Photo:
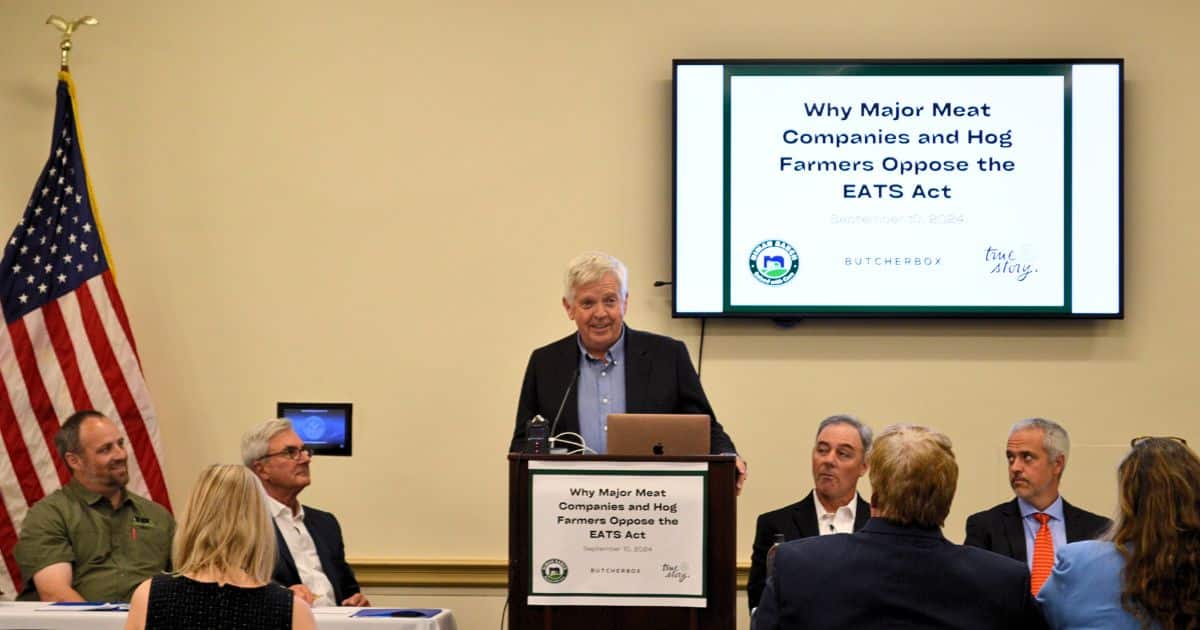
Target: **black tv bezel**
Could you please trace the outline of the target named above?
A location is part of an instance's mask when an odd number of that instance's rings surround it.
[[[1124,58],[903,58],[887,59],[759,58],[755,59],[713,58],[679,59],[672,59],[671,174],[671,301],[672,317],[679,319],[765,319],[785,322],[806,319],[891,319],[1020,320],[1025,319],[1048,320],[1123,320],[1125,316],[1124,272],[1125,268],[1124,201],[1124,144],[1125,129],[1124,110]],[[1017,65],[1072,64],[1116,65],[1118,69],[1118,200],[1117,255],[1118,259],[1117,298],[1118,304],[1116,313],[962,312],[908,312],[904,311],[838,312],[769,311],[749,312],[682,312],[678,310],[677,256],[678,230],[677,170],[678,130],[678,92],[676,88],[679,66],[698,65],[868,65],[938,64],[980,65],[995,64]]]
[[[286,410],[290,409],[319,408],[341,410],[345,418],[345,445],[340,447],[330,446],[314,446],[304,443],[313,449],[313,455],[336,456],[352,457],[353,434],[352,429],[353,425],[352,418],[353,404],[344,402],[333,403],[329,402],[277,402],[276,411],[276,417],[292,421],[286,415]]]

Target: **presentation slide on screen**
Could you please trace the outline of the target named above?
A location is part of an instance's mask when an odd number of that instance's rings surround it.
[[[972,72],[969,68],[860,71],[846,76],[791,66],[718,67],[720,98],[712,97],[718,75],[708,66],[678,68],[677,82],[683,83],[684,69],[698,73],[690,87],[677,84],[677,310],[705,312],[880,311],[1113,312],[1117,306],[1119,237],[1117,87],[1109,74],[1104,95],[1092,95],[1085,77],[1072,77],[1072,65],[1044,65],[1022,72]],[[1080,124],[1104,125],[1103,140],[1075,141]],[[1107,104],[1102,117],[1073,103],[1082,97]],[[700,262],[702,247],[721,254]]]
[[[1061,306],[1064,302],[1064,84],[1061,76],[1009,77],[911,77],[732,76],[729,162],[730,304],[735,305],[962,305]]]

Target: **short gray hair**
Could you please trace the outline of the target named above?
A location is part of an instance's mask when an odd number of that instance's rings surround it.
[[[873,439],[872,429],[853,416],[845,414],[836,414],[828,417],[821,421],[817,429],[816,436],[819,437],[820,433],[828,426],[840,424],[851,426],[858,431],[862,445],[864,458],[870,452]]]
[[[1068,433],[1061,425],[1051,420],[1040,418],[1029,418],[1018,422],[1013,425],[1009,435],[1020,431],[1037,429],[1043,431],[1043,447],[1047,452],[1051,459],[1055,459],[1061,454],[1066,461],[1070,448],[1070,442]]]
[[[601,280],[606,275],[610,273],[614,274],[618,280],[622,300],[628,295],[628,274],[627,267],[618,259],[608,254],[597,251],[583,253],[571,260],[564,276],[564,292],[563,296],[569,304],[574,302],[576,288]]]
[[[273,418],[260,423],[243,435],[241,442],[241,452],[243,463],[248,467],[253,467],[254,462],[266,455],[269,448],[268,443],[275,436],[287,430],[293,429],[293,425],[289,420],[280,418]]]

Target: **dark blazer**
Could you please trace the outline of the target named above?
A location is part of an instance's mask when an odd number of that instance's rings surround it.
[[[963,544],[989,550],[1012,558],[1028,565],[1028,557],[1020,509],[1016,498],[1010,501],[970,516],[966,522],[966,537]],[[1068,543],[1099,538],[1112,522],[1104,517],[1073,506],[1063,499],[1064,524]]]
[[[769,581],[752,621],[753,630],[797,629],[898,628],[997,630],[1045,628],[1045,623],[1030,593],[1030,575],[1026,566],[1009,558],[974,548],[957,545],[946,540],[939,530],[904,526],[874,517],[858,533],[805,538],[782,545],[775,556],[776,573]]]
[[[819,535],[814,497],[811,492],[803,500],[782,508],[762,514],[757,518],[756,531],[753,545],[752,558],[747,587],[749,607],[751,611],[757,606],[765,586],[766,578],[766,554],[774,542],[775,534],[783,534],[787,541]],[[865,525],[870,517],[870,504],[858,495],[853,530],[857,532]]]
[[[335,601],[333,605],[340,605],[346,599],[359,592],[360,588],[352,570],[346,562],[342,534],[338,520],[330,513],[304,505],[304,525],[312,537],[322,569],[334,588]],[[272,580],[286,587],[301,584],[301,580],[293,558],[279,529],[275,526],[277,541],[277,559]]]
[[[685,413],[708,414],[711,418],[711,453],[716,454],[736,452],[735,446],[716,418],[708,401],[684,344],[674,339],[625,327],[625,393],[627,413]],[[521,452],[525,438],[525,424],[535,415],[540,414],[551,424],[561,403],[562,412],[553,433],[580,432],[577,387],[570,386],[581,357],[576,334],[572,334],[533,351],[528,362],[520,394],[510,452]],[[569,386],[571,390],[563,405],[563,398]]]

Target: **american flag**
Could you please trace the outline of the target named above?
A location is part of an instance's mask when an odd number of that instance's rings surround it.
[[[23,585],[13,554],[17,533],[29,507],[70,479],[69,471],[56,454],[52,439],[61,423],[78,409],[97,409],[119,424],[126,435],[130,475],[129,490],[171,508],[159,460],[162,453],[154,409],[145,383],[130,324],[117,289],[87,173],[74,103],[74,86],[68,73],[60,74],[50,155],[14,232],[5,244],[0,269],[0,301],[6,326],[0,332],[0,435],[5,449],[0,454],[0,553],[0,589],[10,598]]]

